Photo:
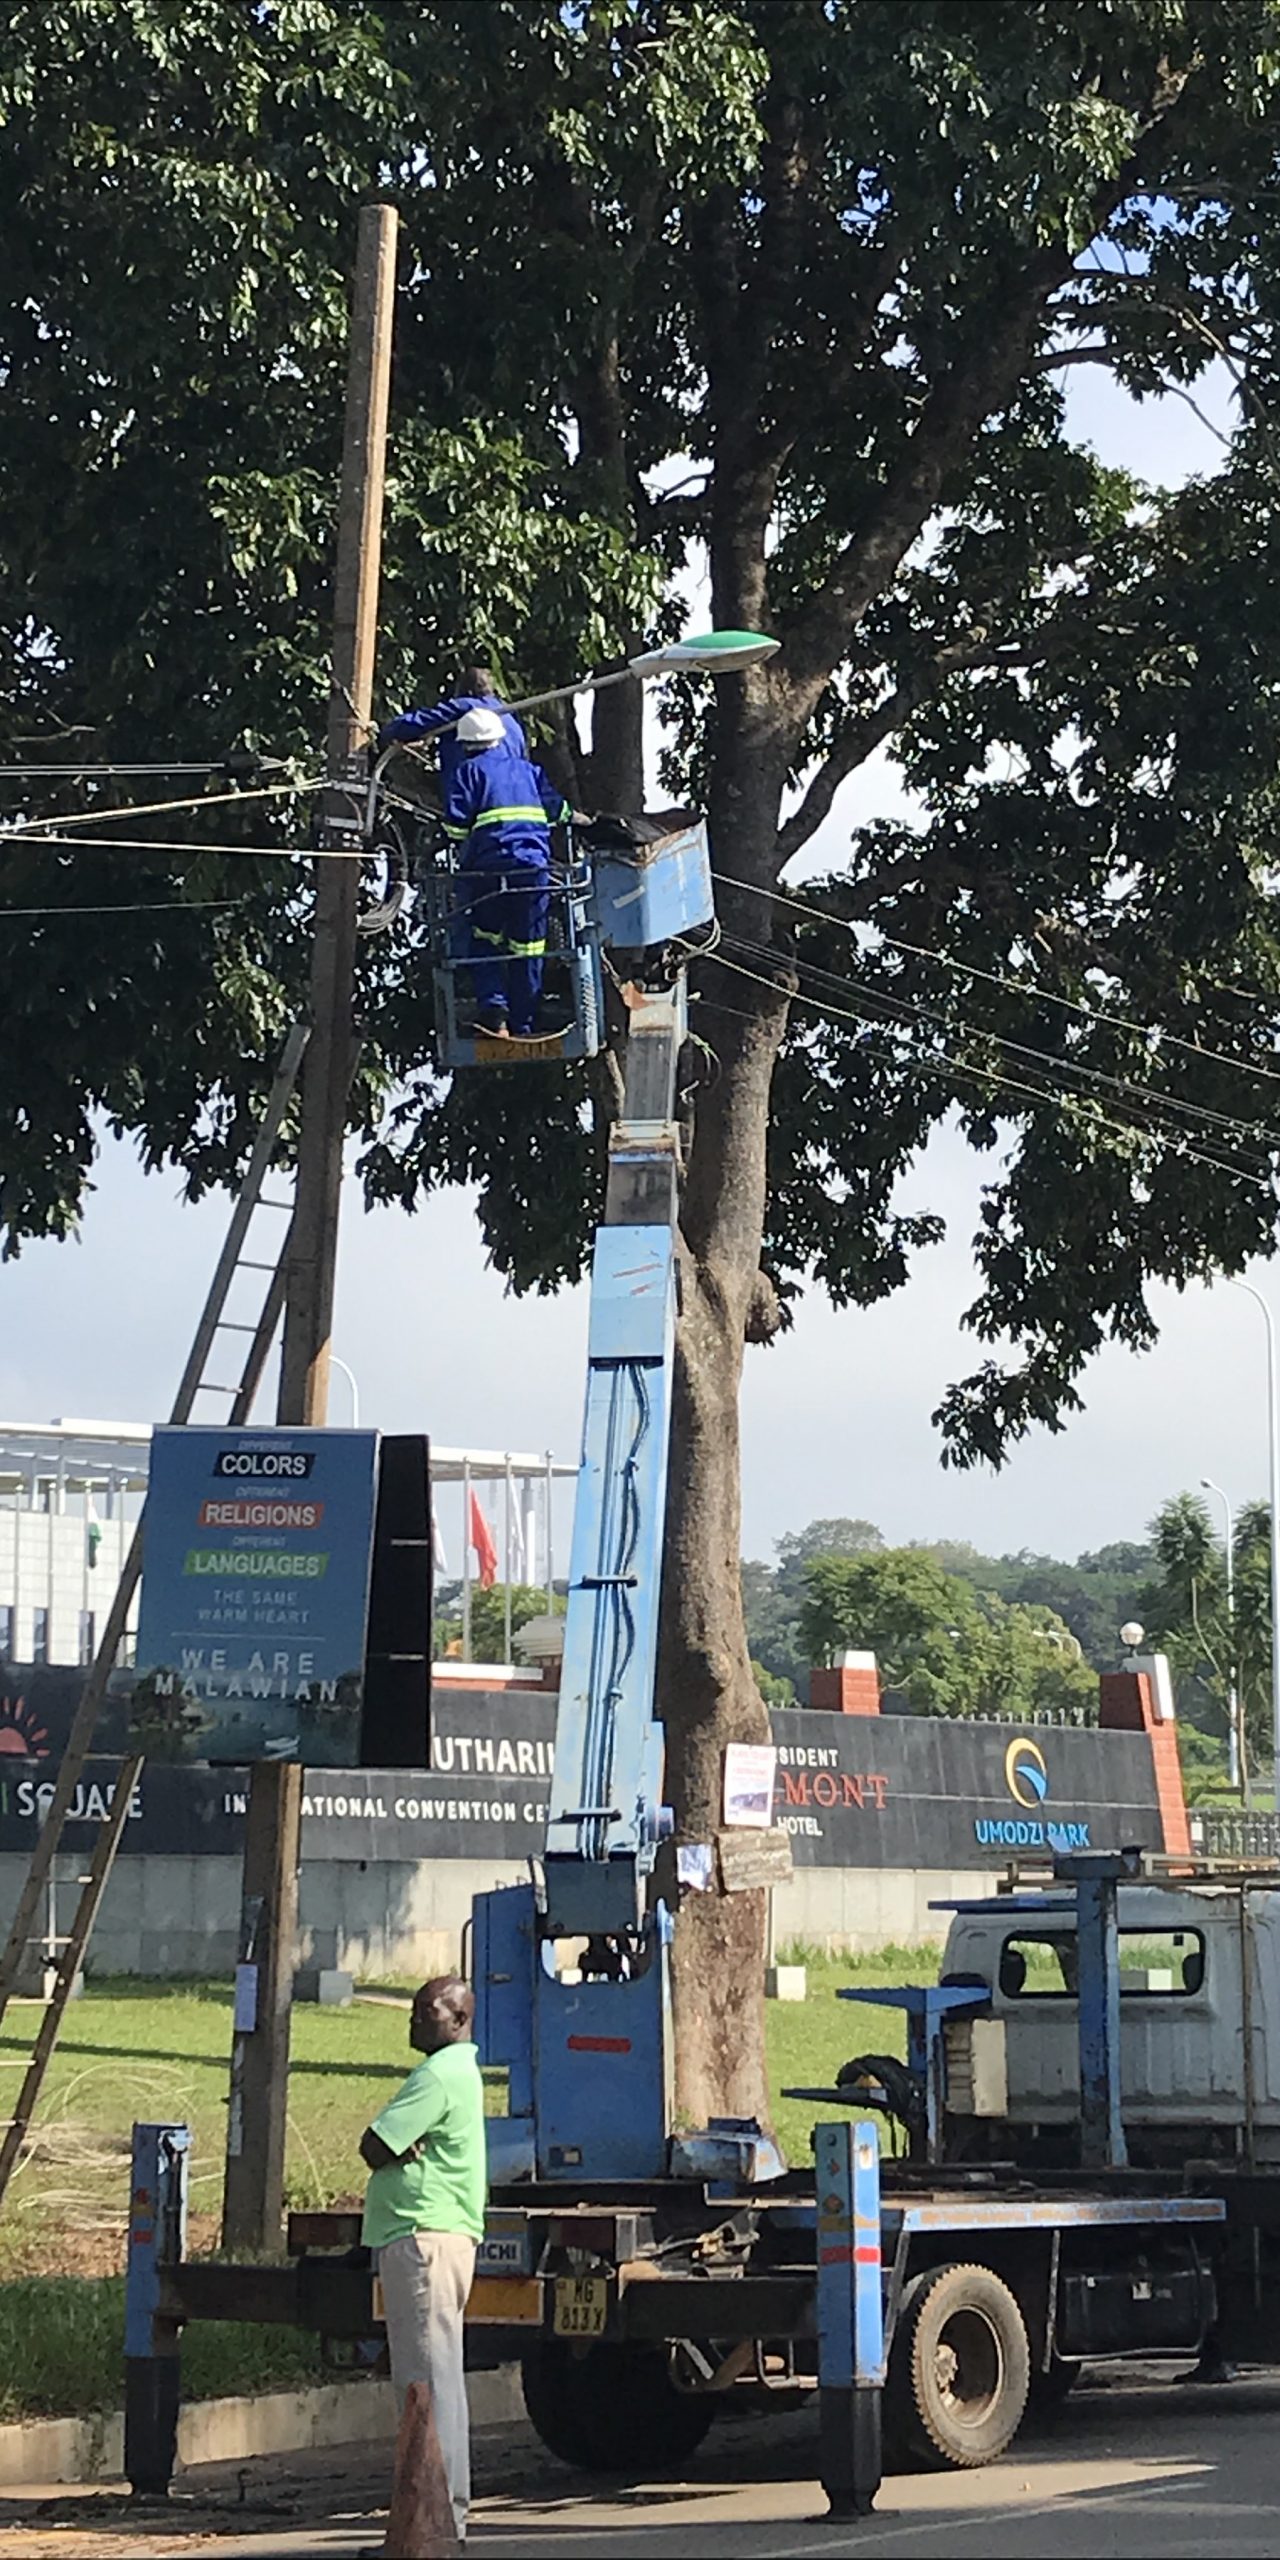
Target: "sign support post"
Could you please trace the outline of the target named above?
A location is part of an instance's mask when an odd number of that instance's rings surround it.
[[[228,2115],[222,2246],[228,2253],[278,2247],[283,2210],[291,2006],[298,1917],[298,1863],[289,1848],[300,1836],[303,1769],[298,1762],[256,1763],[252,1773],[246,1829],[242,1889],[241,1964],[238,1969],[237,2002],[240,2017],[253,2020],[234,2034]]]

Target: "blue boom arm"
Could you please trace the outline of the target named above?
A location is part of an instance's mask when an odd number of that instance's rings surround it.
[[[659,1839],[669,1827],[661,1806],[663,1740],[654,1700],[675,1323],[676,1140],[673,1113],[676,1062],[686,1026],[683,984],[641,1000],[631,1015],[624,1114],[612,1135],[605,1221],[597,1236],[593,1268],[582,1457],[577,1492],[545,1873],[547,1934],[615,1935],[643,1926],[646,1881]]]
[[[623,1110],[611,1136],[605,1214],[594,1251],[582,1457],[577,1490],[554,1767],[544,1855],[531,1883],[482,1894],[473,1905],[477,2030],[484,2062],[506,2072],[506,2114],[488,2121],[490,2175],[499,2189],[530,2178],[571,2183],[776,2175],[779,2157],[755,2124],[717,2124],[694,2136],[673,2134],[668,1946],[672,1922],[654,1888],[655,1853],[671,1822],[662,1805],[663,1739],[655,1688],[677,1296],[677,1065],[687,1026],[683,967],[654,967],[665,946],[709,925],[711,908],[705,829],[662,826],[596,854],[595,893],[599,929],[630,985]]]

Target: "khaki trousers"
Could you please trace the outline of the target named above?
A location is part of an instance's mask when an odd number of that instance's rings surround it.
[[[469,2416],[464,2374],[464,2315],[474,2273],[476,2243],[463,2234],[422,2231],[401,2236],[379,2249],[378,2260],[393,2384],[402,2406],[410,2383],[421,2381],[429,2386],[458,2537],[464,2539],[470,2500]]]

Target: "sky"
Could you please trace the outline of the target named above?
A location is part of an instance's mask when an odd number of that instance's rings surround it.
[[[959,1325],[976,1286],[969,1248],[983,1167],[956,1133],[942,1132],[903,1184],[902,1206],[944,1215],[947,1241],[919,1256],[910,1284],[880,1308],[835,1312],[817,1290],[803,1300],[793,1332],[771,1349],[748,1352],[743,1407],[743,1552],[770,1559],[776,1539],[814,1518],[845,1514],[872,1519],[890,1542],[946,1536],[997,1553],[1028,1550],[1067,1556],[1139,1533],[1167,1495],[1212,1477],[1237,1506],[1267,1489],[1265,1329],[1259,1308],[1231,1285],[1151,1293],[1162,1339],[1150,1355],[1105,1350],[1082,1380],[1085,1409],[1057,1436],[1038,1431],[999,1472],[944,1472],[931,1414],[948,1382],[975,1365],[981,1350]],[[578,1454],[587,1312],[584,1289],[521,1302],[487,1266],[469,1195],[446,1193],[412,1216],[398,1210],[365,1211],[348,1181],[339,1259],[334,1350],[356,1375],[362,1424],[426,1432],[443,1445]],[[226,1202],[183,1203],[176,1174],[144,1175],[128,1145],[105,1142],[79,1242],[33,1245],[0,1270],[0,1419],[8,1423],[68,1418],[142,1421],[164,1419],[226,1223]],[[1072,388],[1072,428],[1107,458],[1171,485],[1217,464],[1222,446],[1179,400],[1134,404],[1104,376],[1084,368]],[[846,785],[802,869],[839,862],[852,822],[909,808],[896,770],[883,752]],[[1207,376],[1196,395],[1210,419],[1226,422],[1225,384]],[[333,1381],[331,1420],[351,1419],[351,1388],[340,1373]],[[1280,1284],[1261,1268],[1249,1275],[1280,1302]]]

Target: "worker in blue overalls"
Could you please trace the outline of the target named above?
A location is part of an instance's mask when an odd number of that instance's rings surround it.
[[[437,737],[442,797],[448,818],[450,789],[467,757],[457,735],[457,724],[471,710],[483,709],[494,713],[501,719],[504,735],[513,752],[523,757],[527,752],[525,733],[518,719],[502,703],[492,671],[481,664],[464,670],[460,692],[429,707],[414,708],[386,722],[377,734],[377,751],[380,755],[391,744],[416,744]]]
[[[500,708],[483,704],[464,713],[455,732],[462,755],[446,795],[446,827],[456,847],[459,883],[467,920],[468,958],[477,1032],[494,1038],[534,1035],[542,983],[550,898],[551,826],[569,820],[570,807],[539,765],[512,747]]]

